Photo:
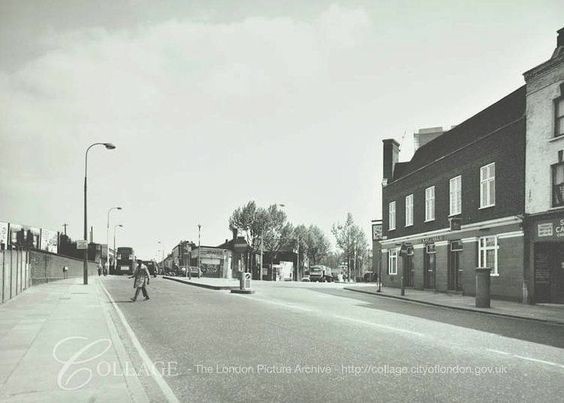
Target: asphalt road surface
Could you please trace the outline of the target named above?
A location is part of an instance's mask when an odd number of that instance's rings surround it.
[[[152,300],[131,303],[132,283],[125,277],[106,277],[103,282],[154,365],[169,368],[162,374],[179,401],[282,401],[291,402],[314,401],[524,401],[561,402],[564,398],[564,326],[433,307],[347,291],[334,286],[279,286],[255,283],[256,293],[248,296],[204,289],[158,278],[152,280],[148,288]],[[144,378],[144,384],[152,400],[164,400],[157,385]],[[131,344],[124,333],[124,343]]]

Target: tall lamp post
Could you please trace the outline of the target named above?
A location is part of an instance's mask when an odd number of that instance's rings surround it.
[[[114,257],[114,275],[116,272],[116,259],[117,255],[116,250],[116,229],[119,228],[123,228],[123,225],[121,224],[118,224],[114,225],[113,241]]]
[[[91,148],[98,145],[103,145],[106,149],[111,150],[117,148],[111,143],[93,143],[86,149],[85,156],[85,165],[84,188],[84,239],[86,242],[86,248],[84,252],[83,271],[83,284],[86,285],[88,284],[88,240],[87,227],[88,229],[87,220],[87,179],[88,157],[88,153]]]
[[[201,252],[200,236],[201,230],[201,226],[202,225],[198,224],[198,267],[200,271],[201,269],[201,258],[200,260]]]
[[[106,233],[107,237],[106,237],[107,242],[106,244],[108,249],[106,257],[106,263],[108,271],[109,269],[109,236],[110,218],[110,214],[112,210],[120,210],[123,208],[121,207],[117,206],[109,209],[107,215],[107,229]],[[114,256],[115,254],[115,247],[114,249]]]

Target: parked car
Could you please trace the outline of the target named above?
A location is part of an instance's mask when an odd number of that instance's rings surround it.
[[[195,266],[190,266],[189,269],[189,276],[194,277],[200,278],[202,275],[202,271],[199,267]]]
[[[363,278],[364,282],[372,282],[376,281],[376,274],[370,271],[369,272],[365,272]]]
[[[302,275],[302,280],[300,281],[305,282],[310,282],[311,280],[309,275],[304,275],[303,277]]]

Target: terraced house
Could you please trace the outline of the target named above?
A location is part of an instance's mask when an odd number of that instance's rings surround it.
[[[382,262],[383,281],[385,286],[400,287],[402,280],[405,287],[475,294],[475,268],[491,267],[491,292],[493,297],[528,302],[559,301],[560,286],[564,291],[564,244],[547,237],[542,243],[533,234],[540,224],[564,219],[561,189],[563,158],[564,136],[560,137],[564,126],[563,77],[562,30],[559,30],[557,50],[549,61],[526,73],[526,84],[452,129],[444,132],[418,148],[409,162],[398,162],[399,144],[393,139],[383,140],[382,215],[383,219]],[[529,216],[534,206],[538,206],[534,217]],[[548,251],[547,258],[538,257],[543,253],[537,251]],[[538,241],[536,250],[532,241]],[[543,266],[543,259],[549,262]]]

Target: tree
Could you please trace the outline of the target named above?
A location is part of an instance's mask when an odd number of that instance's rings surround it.
[[[368,242],[365,233],[359,226],[355,224],[351,213],[347,213],[347,217],[344,224],[333,224],[332,231],[338,247],[342,252],[347,263],[349,279],[351,275],[357,275],[359,272],[359,263],[364,261],[367,249],[368,249]]]
[[[310,225],[306,232],[305,245],[307,253],[308,258],[313,265],[319,264],[320,262],[329,252],[330,245],[328,240],[323,232],[319,227],[314,225]]]

